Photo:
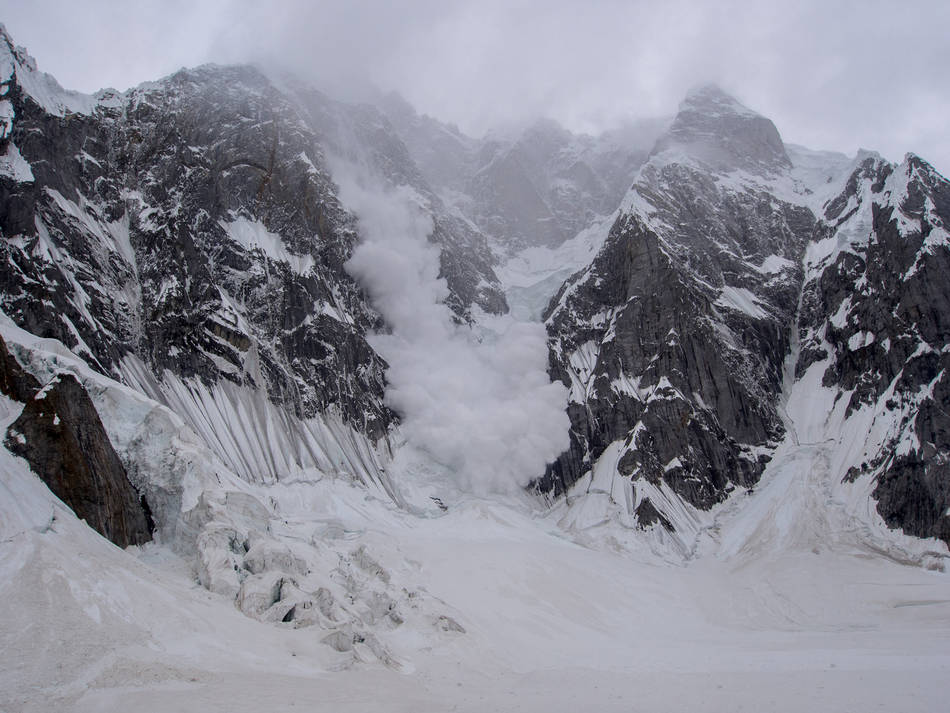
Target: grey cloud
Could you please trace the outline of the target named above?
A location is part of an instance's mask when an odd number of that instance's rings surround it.
[[[309,2],[302,0],[267,3],[231,0],[117,3],[98,0],[80,3],[37,0],[31,3],[1,2],[0,15],[16,38],[67,86],[90,90],[107,83],[123,87],[202,61],[267,61],[304,73],[337,95],[360,99],[372,87],[397,90],[419,109],[477,134],[497,125],[548,115],[577,130],[598,131],[629,117],[671,114],[688,87],[713,80],[775,121],[786,140],[851,153],[859,147],[875,149],[894,160],[913,150],[944,170],[950,170],[950,149],[944,119],[950,106],[950,85],[945,76],[950,57],[945,28],[950,26],[950,5],[939,1],[893,2],[684,2],[492,0],[477,2]]]

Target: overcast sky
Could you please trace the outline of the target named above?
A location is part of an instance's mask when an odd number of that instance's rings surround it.
[[[786,141],[852,153],[859,147],[877,150],[893,161],[914,150],[947,175],[950,171],[950,140],[947,129],[950,106],[950,2],[925,0],[897,2],[854,1],[796,2],[587,0],[368,1],[132,0],[0,0],[0,19],[17,41],[66,87],[90,91],[109,85],[121,89],[201,62],[278,61],[328,87],[358,96],[363,85],[399,90],[418,110],[448,120],[475,136],[493,126],[547,115],[576,130],[594,131],[614,125],[624,117],[670,115],[690,86],[713,80],[744,103],[773,119]]]

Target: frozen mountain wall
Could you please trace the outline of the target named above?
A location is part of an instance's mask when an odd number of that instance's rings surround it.
[[[694,93],[639,174],[597,258],[568,280],[552,301],[545,315],[552,341],[552,373],[572,389],[573,446],[547,474],[547,486],[565,490],[584,473],[612,442],[623,441],[617,471],[658,487],[665,483],[693,506],[709,508],[736,485],[752,486],[763,468],[768,445],[777,441],[784,429],[775,406],[801,279],[800,261],[815,220],[808,210],[776,198],[764,186],[742,186],[692,152],[692,136],[684,137],[684,126],[698,115],[733,110],[736,121],[719,118],[728,131],[718,144],[737,145],[759,133],[759,122],[745,109],[722,104],[718,97]],[[782,151],[771,167],[778,171],[788,162]],[[716,148],[717,133],[710,131],[703,146]]]
[[[254,68],[208,66],[182,72],[121,94],[107,90],[91,97],[68,92],[36,69],[35,62],[4,33],[0,39],[3,72],[3,132],[0,149],[9,159],[0,165],[0,251],[7,268],[0,276],[0,308],[20,326],[38,336],[59,340],[100,372],[133,387],[177,412],[231,470],[250,481],[270,481],[312,469],[351,470],[365,482],[386,482],[378,460],[388,457],[388,435],[397,419],[384,402],[384,362],[366,341],[367,333],[387,328],[345,266],[359,238],[355,218],[341,205],[325,154],[345,154],[396,185],[409,184],[426,197],[434,228],[432,236],[449,289],[446,300],[460,321],[470,320],[473,306],[495,313],[507,310],[484,238],[468,224],[446,214],[382,115],[375,108],[337,104],[305,88],[279,85]]]
[[[31,71],[15,60],[16,71],[5,86],[16,116],[6,140],[33,167],[30,181],[3,177],[3,259],[11,267],[3,273],[2,310],[37,335],[59,339],[106,374],[121,377],[123,360],[135,356],[161,380],[165,372],[209,385],[225,380],[261,391],[299,417],[308,417],[332,407],[374,439],[382,436],[393,417],[381,406],[382,366],[362,335],[378,321],[343,268],[356,238],[350,218],[339,205],[316,138],[290,106],[262,76],[251,69],[209,67],[179,73],[163,81],[92,103],[87,112],[50,113],[30,92]],[[15,59],[6,36],[2,48]]]
[[[878,511],[888,524],[920,537],[937,537],[950,543],[950,476],[946,465],[950,456],[946,354],[950,351],[950,291],[945,276],[950,268],[950,256],[947,227],[950,222],[950,183],[920,158],[910,153],[898,166],[871,155],[863,159],[850,175],[843,191],[826,205],[821,225],[806,255],[807,281],[804,288],[799,326],[802,351],[796,369],[800,376],[812,368],[821,373],[822,386],[836,388],[846,418],[865,421],[866,433],[845,460],[847,480],[871,480]]]
[[[541,487],[575,494],[614,491],[613,480],[631,484],[629,501],[619,504],[640,527],[684,522],[679,502],[703,512],[728,497],[737,486],[751,490],[780,442],[800,439],[784,409],[789,391],[818,363],[823,387],[848,407],[844,413],[828,411],[822,437],[839,441],[833,460],[838,479],[873,481],[873,497],[883,521],[910,534],[947,540],[948,479],[943,469],[948,447],[940,406],[943,375],[941,356],[950,346],[943,324],[948,293],[942,274],[948,182],[913,155],[898,167],[871,156],[848,165],[840,156],[784,147],[773,124],[713,87],[693,92],[639,174],[596,259],[564,284],[545,314],[550,335],[552,373],[571,389],[572,444],[540,482]],[[867,429],[858,446],[846,434]]]

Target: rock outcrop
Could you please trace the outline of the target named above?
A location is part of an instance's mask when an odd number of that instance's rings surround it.
[[[865,420],[866,440],[847,477],[873,476],[877,510],[888,524],[920,537],[937,537],[950,544],[950,431],[948,371],[950,362],[950,285],[945,278],[950,271],[950,183],[920,158],[911,154],[899,166],[870,155],[855,168],[841,193],[829,202],[808,261],[811,276],[804,288],[800,321],[802,352],[797,367],[799,376],[814,364],[823,369],[823,384],[839,388],[849,418]]]
[[[147,503],[138,495],[127,477],[126,472],[107,435],[90,397],[72,374],[60,374],[28,401],[21,414],[8,428],[4,445],[13,453],[26,459],[32,469],[63,502],[91,527],[120,547],[142,544],[150,540],[153,527]]]

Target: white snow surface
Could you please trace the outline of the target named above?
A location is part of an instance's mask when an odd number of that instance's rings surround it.
[[[226,232],[230,239],[242,246],[247,251],[259,250],[266,256],[273,260],[286,262],[295,273],[302,275],[307,274],[312,268],[314,263],[311,255],[299,255],[289,252],[280,235],[271,232],[258,220],[252,220],[244,216],[239,216],[230,221],[220,221],[220,226]]]
[[[756,319],[763,319],[768,318],[768,314],[754,294],[749,289],[726,285],[721,290],[715,304],[721,307],[742,312]]]
[[[31,97],[36,103],[50,114],[63,117],[68,113],[91,114],[98,102],[98,96],[104,96],[112,92],[105,90],[94,96],[63,89],[52,76],[37,69],[36,62],[21,46],[11,51],[9,38],[4,27],[0,23],[0,83],[7,83],[13,76],[27,96]]]
[[[566,279],[577,271],[590,264],[604,243],[613,223],[620,211],[592,222],[590,226],[555,248],[543,246],[528,247],[507,258],[495,271],[505,291],[511,315],[518,320],[531,321],[540,320],[543,312]]]
[[[5,176],[11,178],[14,182],[23,183],[29,183],[33,182],[34,178],[30,164],[23,158],[15,144],[9,140],[5,153],[0,156],[0,176]]]
[[[906,538],[876,523],[867,483],[842,484],[837,475],[848,463],[834,454],[853,451],[876,430],[864,422],[842,423],[842,407],[820,383],[821,365],[814,366],[788,393],[790,434],[754,493],[739,492],[712,513],[668,510],[676,520],[676,537],[659,527],[638,531],[627,516],[643,496],[670,506],[672,494],[615,477],[618,453],[609,449],[571,499],[550,509],[527,495],[480,497],[462,493],[431,460],[406,447],[384,464],[406,505],[334,468],[301,471],[287,479],[250,481],[234,474],[201,434],[159,402],[88,370],[58,342],[36,339],[4,321],[1,332],[27,367],[44,379],[64,368],[78,374],[90,391],[121,457],[148,465],[130,473],[166,495],[155,515],[164,525],[155,543],[122,551],[95,534],[58,501],[21,460],[0,449],[0,711],[141,711],[506,711],[941,710],[950,666],[950,576],[938,569],[947,557],[937,543]],[[275,580],[282,591],[321,590],[325,607],[308,626],[280,623],[281,601],[270,607]],[[213,543],[229,531],[249,542],[240,582],[215,560],[233,556]],[[0,400],[0,426],[5,430],[21,408],[6,397]]]

